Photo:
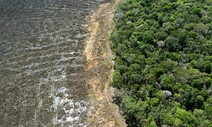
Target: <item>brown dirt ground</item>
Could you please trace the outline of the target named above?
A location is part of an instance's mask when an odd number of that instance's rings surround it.
[[[114,57],[110,48],[110,43],[109,38],[113,28],[114,28],[113,19],[113,15],[115,11],[116,7],[121,0],[113,0],[112,2],[103,4],[90,16],[90,21],[88,25],[89,29],[90,35],[86,44],[87,44],[84,54],[87,60],[87,66],[86,70],[88,81],[87,79],[87,83],[89,90],[89,95],[91,102],[91,107],[88,113],[88,122],[90,127],[126,127],[125,121],[122,117],[119,112],[118,106],[113,103],[112,95],[114,95],[113,88],[109,87],[109,82],[112,80]]]

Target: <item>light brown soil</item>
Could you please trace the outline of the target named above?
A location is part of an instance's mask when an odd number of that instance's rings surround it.
[[[109,83],[112,79],[113,69],[113,61],[114,57],[110,48],[110,43],[109,39],[111,31],[114,27],[113,20],[113,16],[116,7],[120,0],[114,0],[110,3],[103,4],[91,15],[89,25],[90,36],[89,36],[84,54],[87,60],[87,71],[86,69],[88,79],[87,84],[89,88],[89,94],[91,101],[91,107],[88,113],[88,122],[90,127],[126,127],[125,121],[121,116],[119,112],[118,106],[114,104],[112,99],[113,91],[111,87],[109,87]]]

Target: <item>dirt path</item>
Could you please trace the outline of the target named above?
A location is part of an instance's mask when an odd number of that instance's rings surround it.
[[[112,97],[113,95],[112,88],[109,87],[109,82],[111,81],[113,72],[113,61],[114,57],[110,48],[109,40],[110,34],[114,27],[113,20],[113,15],[116,7],[120,0],[114,0],[110,3],[107,3],[102,5],[91,15],[90,20],[89,26],[90,35],[88,39],[86,48],[84,54],[87,60],[87,71],[86,69],[88,79],[87,83],[90,92],[91,106],[90,110],[88,114],[88,118],[89,126],[94,127],[126,127],[124,120],[119,113],[118,107],[113,102]]]

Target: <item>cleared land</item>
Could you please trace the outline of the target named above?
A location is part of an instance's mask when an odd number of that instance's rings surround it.
[[[110,3],[102,4],[93,14],[90,18],[91,20],[88,27],[90,31],[90,38],[88,39],[86,48],[84,53],[87,59],[87,63],[86,72],[88,79],[87,83],[89,88],[89,93],[91,101],[91,107],[88,114],[88,120],[90,124],[89,126],[94,127],[125,127],[126,125],[122,117],[120,116],[118,108],[113,102],[112,95],[113,97],[113,89],[109,87],[109,82],[111,81],[113,72],[113,61],[114,57],[110,49],[110,43],[109,39],[111,31],[114,25],[113,22],[113,15],[116,7],[120,0],[116,0]]]

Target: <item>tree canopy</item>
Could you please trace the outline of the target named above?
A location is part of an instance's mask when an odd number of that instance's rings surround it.
[[[170,127],[212,127],[212,0],[125,0],[119,5],[114,18],[115,25],[116,27],[111,36],[111,46],[116,56],[115,65],[114,67],[115,71],[111,85],[117,88],[116,102],[124,112],[124,116],[129,127],[155,127],[159,126]]]

